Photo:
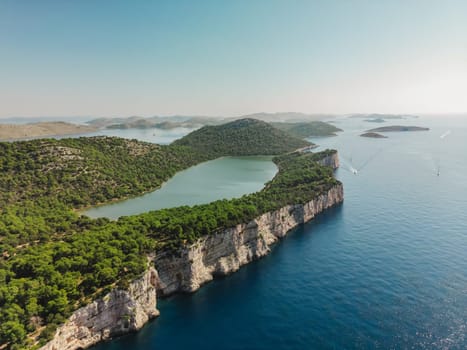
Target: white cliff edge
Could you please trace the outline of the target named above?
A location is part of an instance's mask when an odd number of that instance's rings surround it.
[[[101,341],[130,332],[138,330],[149,320],[159,315],[156,305],[156,293],[163,296],[178,292],[193,292],[217,276],[227,275],[236,271],[242,266],[269,253],[273,244],[299,225],[309,221],[324,210],[342,202],[344,198],[343,185],[339,184],[305,204],[289,205],[262,215],[248,222],[199,239],[193,244],[181,249],[178,254],[159,253],[152,258],[155,266],[148,269],[142,277],[133,281],[127,290],[114,290],[105,296],[74,312],[65,324],[58,328],[53,339],[40,350],[75,350],[87,348]],[[337,152],[319,161],[320,164],[337,168],[339,165]]]
[[[53,339],[40,349],[46,350],[68,350],[85,349],[99,342],[115,336],[138,330],[150,319],[159,315],[156,305],[156,295],[157,273],[154,268],[150,268],[139,278],[130,283],[128,290],[115,289],[102,298],[96,300],[90,304],[75,311],[65,324],[58,328]]]
[[[331,154],[322,158],[322,159],[318,161],[319,164],[323,166],[327,166],[331,167],[335,170],[336,169],[340,166],[338,154],[339,153],[335,152]]]
[[[154,261],[159,276],[158,291],[161,295],[167,295],[177,292],[195,292],[200,286],[218,276],[226,275],[236,271],[243,265],[267,255],[271,249],[271,245],[297,226],[310,220],[322,211],[343,201],[343,188],[340,184],[335,186],[328,191],[303,205],[289,205],[272,212],[264,214],[245,224],[241,224],[218,233],[200,238],[197,242],[183,249],[177,254],[159,254]]]

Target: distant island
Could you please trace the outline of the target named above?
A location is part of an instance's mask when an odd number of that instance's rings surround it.
[[[361,137],[374,138],[386,138],[388,137],[381,134],[374,132],[367,132],[365,133],[364,133],[360,135]]]
[[[88,122],[90,125],[96,124],[109,129],[153,129],[153,128],[165,130],[169,130],[177,128],[184,128],[195,129],[207,125],[213,125],[221,123],[223,119],[218,119],[206,117],[172,117],[156,117],[147,118],[135,117],[131,117],[126,119],[116,118],[118,119],[99,119]]]
[[[64,122],[37,122],[39,123],[17,124],[0,124],[0,140],[9,140],[22,139],[60,135],[80,134],[92,132],[96,130],[95,126],[85,125],[81,125]]]
[[[241,119],[254,119],[268,122],[281,129],[289,131],[299,137],[322,136],[331,136],[337,131],[342,131],[336,128],[329,128],[329,124],[319,121],[330,116],[324,115],[318,115],[293,112],[280,112],[278,113],[257,113],[235,117],[227,117],[187,116],[155,116],[146,118],[135,116],[124,118],[99,118],[89,121],[88,124],[99,128],[116,129],[147,129],[154,128],[166,130],[177,128],[187,128],[194,129],[209,125],[218,125]],[[309,131],[303,131],[304,128]]]
[[[377,123],[382,123],[386,122],[386,120],[382,118],[375,118],[373,119],[365,119],[364,121],[368,122]]]
[[[415,119],[419,117],[415,115],[394,114],[382,114],[374,113],[372,114],[354,114],[349,116],[349,118],[358,119],[366,119],[370,120],[381,119],[383,120],[388,119],[394,120],[399,119]]]
[[[423,131],[427,131],[430,129],[425,127],[411,126],[407,126],[395,125],[393,126],[387,126],[371,129],[366,132],[404,132]]]
[[[262,112],[258,113],[255,113],[234,118],[235,119],[249,118],[256,119],[268,122],[294,122],[317,121],[327,119],[336,116],[329,114],[311,114],[296,112],[277,112],[273,113]]]
[[[179,115],[171,116],[155,116],[146,118],[138,116],[109,118],[98,118],[87,121],[85,126],[62,121],[50,122],[41,122],[22,124],[0,124],[0,141],[7,141],[64,135],[83,134],[105,129],[125,130],[130,129],[151,129],[170,130],[178,128],[183,128],[191,130],[199,129],[205,126],[216,126],[239,120],[256,120],[267,122],[275,128],[284,131],[289,135],[303,139],[310,137],[336,136],[342,130],[329,123],[319,120],[330,116],[322,115],[316,115],[292,112],[285,112],[281,113],[258,113],[240,117],[233,117],[183,116]]]
[[[270,124],[275,127],[290,133],[297,137],[303,138],[312,137],[337,136],[336,132],[337,133],[343,130],[331,124],[321,121],[309,121],[307,122],[274,122]]]

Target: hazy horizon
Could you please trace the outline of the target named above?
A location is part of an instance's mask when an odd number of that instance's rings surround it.
[[[167,115],[159,114],[137,115],[94,115],[40,115],[18,116],[0,116],[0,121],[17,119],[24,120],[52,120],[63,121],[84,120],[101,119],[99,118],[114,119],[120,118],[122,119],[134,117],[143,118],[150,118],[154,117],[165,118],[188,117],[193,117],[226,119],[246,117],[257,114],[267,114],[269,115],[287,113],[296,113],[318,117],[322,117],[322,119],[331,118],[342,118],[359,115],[368,116],[372,115],[376,116],[393,115],[405,116],[426,117],[430,118],[435,117],[467,117],[467,112],[449,113],[435,112],[437,113],[384,113],[380,112],[358,113],[360,112],[352,113],[311,113],[291,111],[284,112],[255,112],[238,115],[210,115],[188,114],[173,114]]]
[[[82,0],[78,2],[8,0],[0,2],[0,44],[3,68],[0,74],[0,118],[69,117],[100,117],[190,115],[232,117],[267,111],[298,111],[309,114],[365,114],[369,113],[430,115],[467,113],[467,100],[463,94],[467,89],[467,2],[458,0],[440,1],[414,1],[391,0],[372,2],[361,0],[343,1],[280,1],[242,0],[229,2],[203,1],[99,1]]]

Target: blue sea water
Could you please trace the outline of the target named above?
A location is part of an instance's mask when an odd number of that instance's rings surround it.
[[[139,332],[96,346],[97,350],[151,349],[467,349],[467,156],[467,119],[423,119],[396,122],[431,127],[429,132],[388,133],[389,139],[368,139],[357,136],[365,129],[381,126],[359,120],[337,120],[336,125],[346,130],[337,137],[312,140],[323,146],[338,148],[343,163],[336,175],[345,185],[345,202],[297,229],[276,245],[270,255],[242,268],[236,273],[208,284],[192,295],[177,295],[157,302],[161,315]],[[359,169],[357,175],[348,170],[352,167]],[[451,134],[443,138],[439,137],[449,129]]]

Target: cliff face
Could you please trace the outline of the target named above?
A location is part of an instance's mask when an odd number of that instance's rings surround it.
[[[338,185],[304,205],[290,205],[269,213],[264,214],[246,224],[240,224],[216,234],[207,236],[200,239],[192,245],[181,250],[179,255],[158,254],[154,262],[159,275],[158,290],[163,296],[177,292],[192,292],[196,290],[203,284],[211,280],[217,275],[225,275],[236,271],[242,266],[269,253],[271,244],[287,234],[287,232],[301,224],[310,220],[323,210],[343,201],[343,185]]]
[[[329,166],[333,168],[333,169],[337,169],[339,166],[339,161],[338,154],[337,152],[335,153],[330,155],[323,158],[319,161],[317,162],[321,165],[325,166]]]
[[[159,315],[159,313],[156,308],[156,285],[158,278],[156,269],[150,268],[142,277],[132,282],[127,290],[121,290],[115,289],[102,298],[95,301],[90,304],[75,311],[66,323],[57,330],[53,339],[42,348],[42,350],[67,350],[84,349],[101,341],[109,338],[115,336],[140,329],[148,320]]]
[[[45,345],[41,350],[71,350],[84,349],[106,339],[140,329],[148,320],[160,314],[156,309],[156,291],[162,295],[168,295],[177,292],[194,292],[202,285],[217,276],[229,274],[238,270],[241,266],[270,253],[271,245],[297,226],[310,220],[322,211],[343,201],[344,196],[342,183],[304,204],[289,205],[272,212],[266,213],[251,221],[199,239],[196,243],[181,249],[180,254],[175,255],[159,252],[151,258],[156,268],[151,268],[140,278],[132,282],[128,290],[114,290],[102,298],[76,311],[63,326],[58,329],[52,341]],[[321,159],[320,164],[335,168],[339,166],[337,153]]]

